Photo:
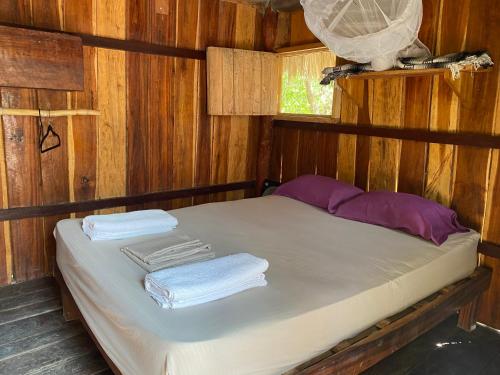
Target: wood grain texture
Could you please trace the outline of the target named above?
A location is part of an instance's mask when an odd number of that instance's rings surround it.
[[[2,53],[0,57],[0,86],[42,88],[61,90],[83,90],[83,66],[82,43],[80,38],[66,35],[29,30],[4,26],[0,26],[0,42],[2,46]]]
[[[3,106],[15,108],[98,109],[102,114],[97,117],[85,116],[53,120],[62,138],[62,147],[41,157],[37,148],[37,131],[34,119],[18,116],[3,116],[2,130],[4,146],[0,151],[0,161],[5,168],[0,170],[2,208],[39,206],[53,202],[79,202],[101,198],[120,197],[130,193],[149,193],[221,182],[255,179],[260,121],[245,117],[224,119],[207,115],[206,106],[206,83],[205,48],[211,46],[251,49],[263,49],[263,16],[257,8],[218,1],[134,0],[120,0],[112,2],[89,0],[76,1],[66,0],[11,0],[0,3],[0,22],[21,24],[33,30],[39,28],[63,31],[80,35],[83,41],[84,91],[58,94],[50,92],[2,88]],[[50,232],[58,217],[40,217],[3,222],[0,245],[0,283],[10,282],[10,272],[18,281],[50,273],[53,262],[53,240]],[[208,194],[194,198],[187,196],[176,202],[150,202],[140,206],[168,208],[206,202],[212,197]],[[242,198],[244,192],[230,193],[214,192],[215,199]],[[262,91],[271,99],[277,89],[266,81]],[[257,101],[252,101],[251,113],[261,111]],[[88,212],[79,212],[72,216],[85,216]],[[99,212],[124,211],[116,208]]]
[[[396,140],[390,140],[379,138],[373,138],[370,145],[369,190],[383,190],[396,191],[397,187],[401,142]],[[387,80],[374,80],[373,109],[372,122],[373,126],[384,125],[399,127],[402,121],[403,107],[403,98],[404,80],[399,78]],[[390,102],[385,101],[384,98],[391,98]]]
[[[98,105],[101,110],[101,115],[97,118],[98,134],[97,147],[98,151],[97,160],[97,179],[96,194],[97,198],[102,198],[125,195],[126,190],[126,178],[125,174],[126,156],[126,109],[124,105],[126,99],[125,52],[105,50],[98,50],[97,55]]]

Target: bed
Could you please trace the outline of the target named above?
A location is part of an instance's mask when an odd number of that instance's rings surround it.
[[[403,310],[446,286],[470,275],[478,265],[476,252],[479,235],[474,232],[454,234],[440,247],[416,237],[380,227],[337,218],[320,209],[286,197],[268,196],[252,199],[208,204],[171,211],[178,219],[182,230],[212,245],[218,256],[245,251],[269,260],[270,267],[266,274],[269,283],[267,287],[253,289],[225,299],[190,308],[175,310],[163,310],[144,292],[143,281],[146,272],[120,252],[119,247],[145,238],[92,242],[82,233],[80,219],[62,220],[56,226],[57,263],[63,278],[83,317],[99,344],[119,371],[124,374],[279,374],[287,371],[384,319]]]

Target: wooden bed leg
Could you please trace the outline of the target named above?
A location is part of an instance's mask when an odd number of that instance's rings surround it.
[[[459,314],[457,326],[462,329],[468,332],[472,331],[476,328],[476,324],[477,312],[478,308],[479,296],[474,298],[471,302],[463,306],[459,310]]]
[[[80,320],[80,313],[75,301],[68,288],[58,267],[56,265],[54,272],[54,276],[59,286],[62,304],[63,310],[63,316],[66,321]]]
[[[62,287],[61,290],[61,295],[63,311],[63,316],[66,322],[67,321],[71,321],[80,320],[80,316],[78,308],[73,298],[69,292],[69,290],[65,291],[64,292]]]

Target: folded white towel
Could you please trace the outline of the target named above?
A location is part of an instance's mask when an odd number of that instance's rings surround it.
[[[162,233],[167,232],[175,228],[178,224],[177,219],[173,216],[162,210],[154,209],[156,210],[145,210],[114,214],[104,215],[91,215],[83,218],[82,229],[92,240],[104,240],[121,239],[150,234]]]
[[[145,275],[145,290],[164,308],[178,308],[191,306],[223,298],[250,288],[267,285],[264,274],[269,265],[266,259],[259,258],[247,253],[240,253],[211,260],[165,269]]]

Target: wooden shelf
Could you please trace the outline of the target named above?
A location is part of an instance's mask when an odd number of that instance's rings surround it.
[[[368,72],[350,76],[346,78],[338,78],[341,79],[383,79],[403,77],[429,76],[434,75],[449,74],[451,77],[451,72],[449,68],[433,68],[431,69],[427,69],[407,70],[403,69],[391,70],[372,72]],[[473,67],[469,66],[461,70],[461,72],[466,73],[483,73],[488,72],[492,70],[492,68],[488,68],[475,70]]]

